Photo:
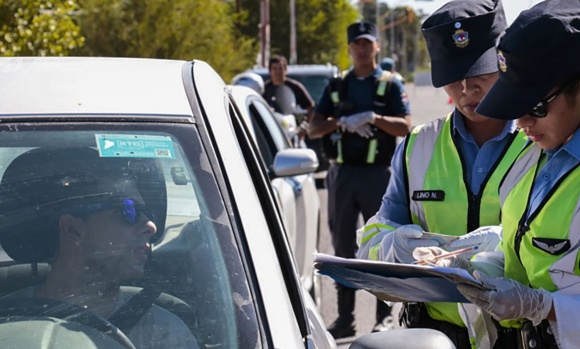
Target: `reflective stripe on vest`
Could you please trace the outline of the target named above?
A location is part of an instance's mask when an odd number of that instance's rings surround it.
[[[524,222],[530,228],[518,236],[519,227],[525,220],[526,209],[529,205],[534,179],[542,165],[541,148],[535,143],[531,149],[514,164],[514,169],[523,172],[518,176],[507,176],[500,192],[504,197],[503,216],[503,234],[502,247],[505,257],[505,276],[535,288],[543,288],[552,292],[559,290],[564,293],[576,294],[580,293],[580,270],[579,266],[580,220],[580,167],[576,166],[559,180],[548,196],[531,216],[531,221]],[[502,325],[509,327],[519,327],[519,321],[501,321]],[[516,244],[519,239],[519,254]],[[510,185],[514,186],[509,190]]]
[[[483,192],[474,203],[470,198],[470,191],[466,181],[461,157],[452,138],[452,112],[445,118],[441,118],[414,129],[409,137],[406,152],[406,160],[408,184],[409,206],[413,223],[420,225],[424,230],[434,232],[457,236],[463,235],[480,226],[500,224],[500,202],[498,192],[501,180],[519,154],[526,141],[525,133],[519,132],[495,165],[493,172],[488,175],[482,185]],[[458,312],[456,303],[426,303],[427,311],[432,318],[449,322],[461,326],[465,326]],[[430,192],[438,192],[437,200],[430,200],[428,196],[412,198],[418,193],[428,194]],[[469,205],[476,205],[477,213],[475,217],[469,217]],[[475,220],[469,223],[469,219]]]
[[[361,240],[361,245],[365,243],[381,232],[381,230],[390,230],[392,231],[396,229],[391,226],[385,224],[379,223],[374,223],[372,224],[368,224],[363,227],[363,234]],[[380,242],[370,248],[369,253],[368,260],[378,260],[377,256],[379,248],[381,247]]]

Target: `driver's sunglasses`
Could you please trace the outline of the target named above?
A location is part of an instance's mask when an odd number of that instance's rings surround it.
[[[550,103],[569,87],[570,87],[571,83],[569,83],[561,86],[560,88],[550,95],[536,104],[527,114],[535,118],[544,118],[549,114],[547,109],[549,104]]]
[[[86,216],[91,213],[111,209],[119,210],[122,215],[124,221],[130,224],[137,224],[140,220],[142,215],[143,215],[150,220],[155,223],[155,216],[153,211],[144,204],[139,202],[132,198],[121,198],[117,197],[102,201],[79,206],[79,207],[67,210],[69,212],[74,215],[75,214],[81,216]]]

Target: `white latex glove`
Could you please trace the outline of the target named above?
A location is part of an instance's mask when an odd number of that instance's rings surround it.
[[[396,229],[381,242],[383,248],[387,251],[385,261],[400,263],[405,263],[409,264],[415,262],[415,258],[413,256],[413,252],[417,247],[440,246],[439,242],[436,240],[428,238],[423,238],[423,231],[421,227],[417,225],[403,225]]]
[[[534,289],[526,286],[514,280],[504,277],[497,277],[489,276],[476,270],[473,275],[484,284],[483,285],[491,290],[487,291],[463,284],[458,286],[458,290],[470,301],[492,315],[492,316],[498,320],[529,319],[536,327],[544,319],[546,319],[552,307],[552,293],[543,289]]]
[[[355,133],[357,129],[363,125],[375,122],[374,121],[374,114],[371,110],[367,112],[363,112],[351,115],[346,118],[345,122],[347,131],[353,133]]]
[[[371,138],[374,134],[369,124],[364,124],[355,130],[355,131],[358,135],[364,138]]]
[[[432,246],[433,247],[422,247],[416,248],[413,252],[413,257],[418,261],[425,261],[427,265],[433,264],[437,266],[464,269],[471,272],[472,268],[470,263],[462,254],[450,256],[442,258],[435,260],[435,258],[439,256],[444,254],[448,254],[449,252],[441,248]]]
[[[453,251],[470,247],[477,246],[477,249],[465,253],[461,255],[464,259],[469,259],[477,253],[491,251],[495,250],[501,240],[501,232],[502,230],[500,226],[484,226],[460,237],[446,246],[447,251]]]
[[[346,132],[347,131],[347,127],[346,120],[348,118],[344,116],[337,120],[336,125],[337,123],[337,128],[341,130],[342,132]]]

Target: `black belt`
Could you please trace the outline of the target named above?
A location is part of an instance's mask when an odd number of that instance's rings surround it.
[[[557,343],[547,320],[543,320],[540,325],[535,326],[528,320],[524,321],[521,329],[509,328],[502,328],[497,321],[493,320],[494,324],[496,325],[498,337],[493,349],[509,349],[513,348],[526,349],[558,349]]]
[[[373,166],[390,166],[390,164],[388,163],[376,163],[376,162],[371,164],[363,162],[344,162],[340,163],[335,159],[328,159],[329,164],[334,165],[338,165],[357,166],[362,166],[366,167]]]

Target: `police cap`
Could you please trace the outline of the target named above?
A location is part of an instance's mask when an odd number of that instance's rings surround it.
[[[503,6],[500,0],[455,0],[447,3],[428,17],[422,25],[422,33],[425,39],[431,60],[431,70],[433,85],[439,87],[470,77],[493,73],[498,71],[495,45],[497,39],[507,26]]]
[[[500,73],[499,77],[476,110],[480,115],[501,119],[515,119],[523,116],[548,94],[552,88],[571,78],[577,78],[580,73],[580,0],[551,0],[542,2],[527,10],[522,11],[499,41],[497,58]]]
[[[377,31],[376,27],[373,23],[365,22],[357,22],[348,26],[347,31],[348,42],[349,44],[357,40],[357,39],[364,38],[368,40],[373,42],[378,41]]]

